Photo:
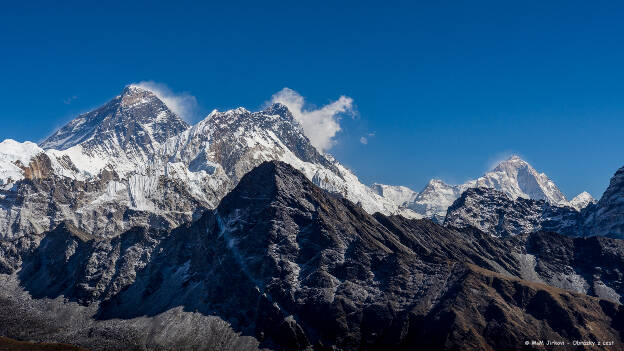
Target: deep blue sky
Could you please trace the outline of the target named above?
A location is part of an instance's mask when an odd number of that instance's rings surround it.
[[[407,185],[419,191],[432,176],[457,183],[480,175],[497,159],[516,152],[548,174],[569,198],[584,189],[599,197],[616,169],[624,165],[624,4],[617,2],[585,1],[433,1],[428,3],[362,2],[222,2],[208,6],[178,1],[167,4],[80,1],[51,6],[35,2],[4,4],[0,16],[0,138],[38,141],[76,115],[110,100],[128,83],[150,80],[167,84],[174,91],[194,94],[203,112],[240,106],[257,109],[284,86],[294,89],[315,105],[323,105],[343,95],[353,97],[360,117],[344,118],[333,154],[368,183],[375,181]],[[365,146],[358,141],[362,134],[376,132]]]

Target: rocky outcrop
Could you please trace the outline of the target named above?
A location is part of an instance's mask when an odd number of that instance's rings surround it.
[[[0,350],[25,351],[35,351],[39,350],[44,351],[85,351],[86,349],[65,344],[45,343],[37,343],[20,341],[4,337],[0,337]]]
[[[596,205],[590,205],[587,209],[588,214],[585,223],[586,229],[589,235],[598,235],[621,238],[624,238],[624,167],[621,167],[611,179],[608,187]]]
[[[553,206],[542,200],[538,201],[521,198],[513,200],[504,193],[490,188],[473,188],[466,191],[449,207],[444,224],[449,226],[462,227],[472,226],[492,235],[499,236],[526,234],[538,231],[552,231],[571,236],[584,236],[584,230],[582,222],[583,217],[581,213],[570,207],[563,207]]]

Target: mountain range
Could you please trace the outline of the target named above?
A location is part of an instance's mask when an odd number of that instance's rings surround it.
[[[588,192],[582,192],[569,202],[556,185],[546,174],[538,172],[528,163],[515,155],[500,163],[491,170],[475,180],[471,180],[459,185],[450,185],[438,179],[432,179],[421,192],[416,192],[404,186],[392,186],[374,183],[372,187],[377,193],[400,207],[410,209],[426,218],[429,218],[442,223],[446,216],[447,210],[462,193],[471,188],[484,187],[499,190],[514,200],[520,198],[538,200],[543,200],[552,205],[562,207],[567,206],[572,207],[579,211],[591,203],[597,202]]]
[[[222,112],[214,111],[193,127],[177,116],[152,91],[132,85],[108,103],[71,121],[39,145],[6,140],[0,146],[1,183],[0,236],[13,239],[24,233],[41,233],[68,219],[77,227],[103,237],[113,236],[136,225],[150,225],[169,229],[196,218],[207,208],[214,208],[243,175],[264,161],[279,160],[291,164],[319,186],[359,204],[369,213],[397,214],[410,218],[428,218],[443,224],[448,209],[468,188],[485,187],[501,191],[514,200],[520,198],[545,201],[553,206],[574,208],[578,211],[597,201],[585,191],[569,202],[551,179],[517,156],[513,156],[479,178],[459,185],[449,185],[438,179],[431,180],[419,193],[406,187],[374,184],[370,187],[363,185],[354,174],[328,154],[318,152],[311,144],[299,124],[284,105],[275,104],[259,112],[250,112],[243,108]]]
[[[585,191],[569,202],[551,179],[515,155],[478,178],[457,186],[432,179],[420,193],[403,186],[366,185],[330,155],[316,149],[286,106],[275,103],[256,113],[240,108],[223,112],[215,111],[193,126],[178,117],[154,92],[132,85],[105,105],[75,118],[40,144],[5,140],[0,147],[0,335],[14,339],[76,345],[95,350],[123,349],[322,350],[524,350],[526,340],[584,340],[613,342],[617,350],[624,340],[624,310],[621,305],[624,288],[624,167],[616,172],[603,196],[597,202]],[[20,342],[0,339],[0,345]]]
[[[401,208],[376,194],[372,189],[362,184],[355,175],[329,155],[319,153],[310,143],[299,124],[285,106],[276,103],[262,111],[253,113],[241,108],[224,112],[215,111],[192,127],[177,116],[152,92],[136,86],[128,86],[121,94],[103,106],[71,121],[38,146],[32,143],[20,143],[10,140],[4,141],[0,150],[0,160],[3,166],[0,181],[0,235],[5,238],[16,238],[26,233],[41,233],[68,219],[79,228],[101,237],[114,236],[136,225],[151,225],[169,229],[196,218],[205,208],[214,208],[243,175],[265,160],[280,160],[293,165],[319,186],[359,204],[370,213],[378,212],[416,216],[411,210]]]

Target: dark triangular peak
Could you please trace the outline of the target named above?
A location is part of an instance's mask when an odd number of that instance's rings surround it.
[[[363,212],[360,208],[347,200],[329,193],[315,185],[303,174],[288,164],[280,161],[267,161],[256,167],[251,171],[244,175],[238,184],[221,202],[217,211],[224,216],[243,209],[248,212],[263,212],[270,206],[279,207],[284,205],[302,209],[309,212],[334,209],[335,216],[346,211]]]
[[[611,179],[609,185],[599,200],[597,204],[602,207],[608,206],[617,202],[622,202],[621,200],[624,196],[624,167],[619,168]]]
[[[171,111],[163,101],[153,92],[138,86],[130,85],[125,88],[121,94],[102,106],[92,111],[79,116],[60,129],[41,144],[44,149],[53,149],[64,150],[80,144],[88,149],[98,145],[109,148],[114,145],[125,149],[132,146],[137,146],[143,150],[148,145],[156,143],[162,143],[168,138],[178,134],[188,128],[188,124]]]

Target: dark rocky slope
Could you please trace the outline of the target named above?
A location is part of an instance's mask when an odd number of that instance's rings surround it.
[[[37,343],[19,341],[4,337],[0,337],[0,351],[85,351],[86,349],[81,348],[69,345],[61,344]]]

